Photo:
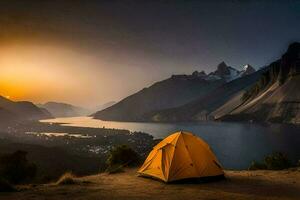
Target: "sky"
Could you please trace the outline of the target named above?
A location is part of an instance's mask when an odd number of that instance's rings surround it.
[[[226,1],[166,0],[97,0],[82,1],[76,0],[28,0],[24,1],[14,0],[0,0],[0,94],[15,100],[27,100],[39,103],[50,101],[65,102],[88,107],[98,106],[109,101],[117,101],[154,83],[167,78],[174,74],[189,74],[196,70],[209,72],[213,71],[220,62],[225,61],[228,65],[240,69],[246,64],[250,64],[257,69],[279,58],[287,48],[288,44],[294,41],[300,41],[300,1],[285,0],[281,1],[230,0]]]

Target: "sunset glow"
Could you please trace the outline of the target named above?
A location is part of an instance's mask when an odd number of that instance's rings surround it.
[[[65,67],[59,67],[66,64],[65,59],[61,59],[55,52],[60,52],[50,48],[29,47],[21,47],[15,46],[11,47],[2,48],[0,54],[0,63],[1,67],[0,72],[0,88],[1,92],[15,100],[27,99],[39,101],[52,94],[58,93],[57,88],[66,89],[71,88],[72,81],[70,75],[64,73]],[[64,84],[58,84],[60,80],[64,80]]]
[[[54,100],[67,101],[74,98],[73,102],[79,104],[84,104],[85,98],[92,92],[92,87],[97,80],[97,76],[101,77],[100,71],[92,72],[86,70],[86,66],[95,65],[99,66],[99,61],[89,57],[81,56],[77,53],[61,47],[45,46],[39,46],[27,45],[25,46],[15,45],[11,46],[1,47],[0,52],[0,90],[2,95],[9,97],[14,100],[24,100],[24,99],[36,102],[44,102],[50,99]]]
[[[299,21],[299,11],[296,6],[289,5],[248,2],[244,4],[205,2],[193,2],[173,4],[150,2],[135,4],[129,4],[119,1],[108,3],[100,1],[87,1],[83,6],[76,3],[71,5],[69,1],[63,1],[58,4],[47,1],[41,1],[26,5],[21,1],[12,4],[8,1],[0,7],[0,95],[7,96],[14,100],[26,100],[38,103],[53,101],[67,102],[84,106],[93,107],[111,101],[117,101],[140,90],[141,86],[148,87],[156,82],[167,78],[175,74],[190,74],[196,70],[208,73],[212,72],[220,62],[225,61],[229,65],[241,70],[244,65],[248,63],[257,68],[267,65],[271,60],[265,58],[274,58],[281,54],[291,40],[299,39],[299,29],[296,25]],[[247,24],[247,31],[235,27],[245,27]],[[270,14],[266,15],[266,7],[269,7]],[[215,10],[216,15],[211,14],[210,10]],[[242,17],[236,17],[242,11]],[[286,15],[277,15],[284,12]],[[261,23],[250,23],[256,21]],[[269,38],[270,33],[273,37]]]

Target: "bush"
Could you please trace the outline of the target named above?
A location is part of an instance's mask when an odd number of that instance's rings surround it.
[[[28,152],[22,151],[17,151],[11,154],[2,156],[0,159],[0,176],[12,183],[18,183],[34,178],[36,174],[37,169],[35,164],[28,162],[27,157],[26,159],[27,153]]]
[[[0,192],[13,192],[17,190],[9,183],[9,182],[2,178],[0,178]]]
[[[266,156],[265,155],[264,162],[262,163],[255,161],[253,161],[248,169],[251,170],[265,170],[263,169],[272,170],[279,170],[286,169],[290,167],[291,167],[290,161],[288,160],[287,156],[282,153],[278,152],[276,152]]]
[[[258,170],[267,169],[267,166],[263,163],[258,162],[256,161],[252,161],[249,168],[247,169],[250,170]]]
[[[76,177],[73,173],[69,172],[66,172],[66,173],[62,175],[56,183],[58,185],[71,185],[76,184]]]
[[[275,152],[277,153],[274,153],[265,157],[264,161],[267,167],[267,169],[274,170],[280,170],[285,169],[291,167],[290,161],[288,160],[287,156],[279,152]]]
[[[111,150],[110,154],[107,160],[107,163],[109,167],[121,165],[119,166],[132,166],[137,164],[139,160],[139,157],[137,153],[132,149],[126,145],[121,145]]]

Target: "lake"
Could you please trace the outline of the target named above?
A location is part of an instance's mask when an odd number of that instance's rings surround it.
[[[147,123],[125,122],[116,122],[96,120],[89,117],[72,117],[70,118],[60,118],[45,120],[41,120],[41,122],[54,123],[64,123],[63,126],[74,126],[85,127],[104,128],[126,129],[132,131],[139,131],[148,133],[152,135],[156,138],[163,138],[176,131],[183,130],[192,132],[202,138],[209,144],[224,167],[228,169],[247,169],[252,160],[262,160],[264,156],[273,152],[284,152],[293,162],[297,162],[300,158],[300,126],[296,126],[283,124],[268,124],[238,123],[210,122],[188,123]]]

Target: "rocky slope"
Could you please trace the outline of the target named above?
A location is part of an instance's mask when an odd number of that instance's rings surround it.
[[[289,47],[286,53],[278,60],[269,65],[267,70],[261,77],[256,84],[240,96],[240,100],[233,103],[234,99],[230,100],[227,104],[232,106],[231,110],[226,114],[221,115],[217,118],[224,120],[236,120],[259,121],[281,122],[292,123],[300,123],[300,56],[300,43],[292,43]],[[224,104],[223,109],[227,108]]]

